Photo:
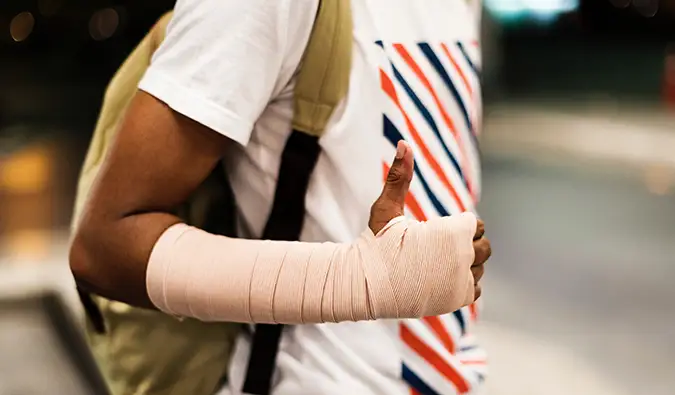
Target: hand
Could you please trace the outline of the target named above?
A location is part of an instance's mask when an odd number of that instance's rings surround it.
[[[477,222],[476,234],[475,234],[473,243],[475,254],[474,264],[471,267],[471,271],[474,278],[474,301],[478,299],[481,295],[482,291],[480,284],[480,281],[484,274],[484,264],[491,255],[491,245],[489,240],[484,236],[485,228],[483,221],[479,219]]]
[[[412,150],[406,142],[398,141],[396,157],[390,169],[382,192],[371,208],[369,227],[373,233],[377,235],[391,220],[404,214],[405,200],[413,175],[414,161]],[[477,222],[476,230],[473,240],[473,244],[475,255],[474,262],[470,268],[474,279],[474,301],[480,297],[482,292],[480,281],[485,272],[484,264],[491,255],[491,248],[490,241],[484,236],[485,230],[484,222],[480,218]]]

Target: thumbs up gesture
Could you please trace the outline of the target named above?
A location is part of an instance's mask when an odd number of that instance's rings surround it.
[[[382,193],[372,206],[369,221],[369,228],[376,235],[393,219],[404,215],[405,199],[413,176],[414,160],[411,147],[405,141],[398,141],[396,156],[389,171]],[[484,273],[484,265],[491,254],[491,246],[489,241],[485,236],[485,226],[482,220],[476,218],[476,230],[473,236],[474,261],[470,269],[474,279],[474,300],[478,299],[482,293],[480,281]]]

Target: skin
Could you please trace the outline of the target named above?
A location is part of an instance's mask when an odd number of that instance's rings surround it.
[[[372,206],[369,224],[370,229],[376,234],[393,218],[403,215],[405,207],[405,200],[414,171],[414,160],[412,151],[406,142],[400,141],[397,148],[397,155],[390,169],[382,193]],[[475,256],[471,269],[474,279],[474,301],[482,295],[482,289],[479,283],[484,274],[485,269],[484,265],[492,254],[490,240],[485,235],[485,226],[483,221],[479,219],[473,241]]]
[[[89,292],[140,307],[153,308],[148,296],[145,282],[147,265],[153,246],[164,231],[181,220],[169,211],[184,201],[210,173],[225,153],[231,140],[173,111],[163,103],[150,95],[139,91],[133,100],[99,175],[73,241],[70,252],[70,266],[79,287]],[[373,205],[369,225],[374,234],[393,218],[403,214],[405,197],[413,174],[413,152],[405,143],[401,142],[382,194]],[[479,221],[474,242],[475,260],[472,270],[476,285],[475,298],[479,297],[481,292],[478,283],[484,272],[484,263],[491,254],[489,241],[484,236],[484,224]]]

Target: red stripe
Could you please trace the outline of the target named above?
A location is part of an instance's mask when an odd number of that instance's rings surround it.
[[[456,351],[454,342],[450,336],[448,332],[442,323],[439,317],[435,316],[423,317],[423,320],[429,325],[432,330],[441,341],[445,347],[451,354],[455,354],[455,350]]]
[[[463,82],[465,87],[469,93],[469,98],[471,102],[471,106],[469,109],[471,120],[475,128],[478,128],[477,116],[476,115],[477,110],[476,109],[477,105],[473,89],[466,75],[461,68],[445,43],[442,43],[441,46],[445,54],[452,64],[454,68],[460,76]]]
[[[422,395],[422,394],[413,388],[411,388],[410,391],[410,395]]]
[[[395,104],[403,116],[413,139],[419,147],[424,157],[451,194],[458,205],[461,213],[462,212],[466,211],[466,208],[440,166],[427,147],[414,126],[400,103],[400,102],[392,82],[382,69],[380,73],[382,88]]]
[[[414,195],[409,191],[405,199],[406,206],[410,211],[415,219],[419,221],[428,221],[426,216],[419,205],[419,204]]]
[[[400,325],[400,334],[403,341],[408,346],[446,378],[454,384],[460,394],[464,394],[469,392],[469,386],[468,384],[455,368],[450,365],[437,353],[409,330],[402,322]]]
[[[405,202],[406,206],[416,220],[421,221],[426,221],[427,218],[417,200],[412,192],[408,191],[406,195]],[[384,177],[386,182],[386,178],[389,171],[389,167],[384,161],[383,163]]]
[[[445,54],[450,61],[453,65],[454,69],[458,72],[465,86],[469,93],[469,98],[472,104],[469,110],[472,123],[474,125],[475,131],[477,134],[478,124],[478,120],[476,115],[477,111],[477,104],[473,89],[466,75],[461,68],[445,43],[442,43],[441,46]]]
[[[464,365],[476,365],[480,366],[488,364],[486,360],[460,360],[460,363]]]
[[[454,123],[446,111],[437,94],[427,77],[424,74],[419,66],[414,60],[407,50],[400,44],[394,44],[394,47],[422,83],[430,93],[437,107],[440,111],[446,127],[450,130],[455,139],[458,144],[461,156],[460,161],[463,173],[466,178],[470,195],[474,198],[473,183],[470,177],[470,173],[467,168],[467,158],[465,145],[463,140],[459,134]]]
[[[452,64],[454,68],[458,73],[463,82],[465,87],[468,91],[471,99],[473,102],[473,89],[470,84],[466,75],[462,70],[452,55],[445,43],[442,43],[441,46],[444,52]]]
[[[476,304],[475,302],[470,305],[469,304],[470,317],[472,321],[476,321],[478,317],[478,309]]]

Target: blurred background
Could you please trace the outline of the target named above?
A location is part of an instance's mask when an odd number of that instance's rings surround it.
[[[491,394],[674,395],[675,387],[675,162],[675,0],[484,0],[484,26],[484,191],[481,213],[485,218],[495,251],[486,280],[481,332],[492,358]],[[0,286],[11,286],[16,268],[52,279],[72,291],[67,269],[68,230],[76,182],[107,82],[122,61],[161,14],[172,7],[172,0],[1,0],[0,5]],[[11,345],[16,326],[0,324],[0,345]]]

